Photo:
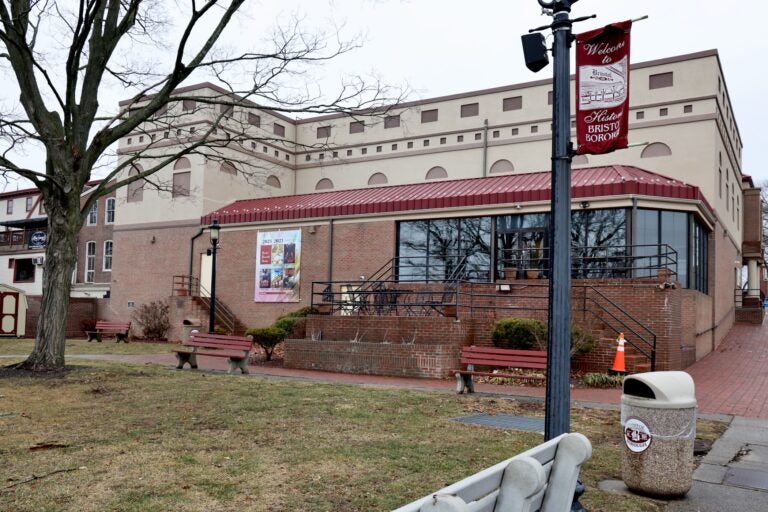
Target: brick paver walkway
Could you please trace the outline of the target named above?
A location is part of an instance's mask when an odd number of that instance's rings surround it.
[[[699,411],[705,413],[718,413],[757,418],[768,418],[768,316],[762,325],[735,324],[718,348],[687,369],[694,379]]]

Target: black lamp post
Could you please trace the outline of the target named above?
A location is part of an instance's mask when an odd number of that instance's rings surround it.
[[[214,219],[209,227],[211,246],[212,263],[211,276],[211,282],[209,316],[209,333],[214,333],[215,326],[216,288],[216,256],[221,226],[218,224],[218,220]]]

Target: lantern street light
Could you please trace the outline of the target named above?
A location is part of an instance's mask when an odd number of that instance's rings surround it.
[[[209,319],[209,327],[208,332],[212,334],[215,328],[216,288],[216,259],[217,247],[221,228],[216,219],[214,219],[209,227],[212,261],[211,278],[210,287],[211,285],[210,296]]]

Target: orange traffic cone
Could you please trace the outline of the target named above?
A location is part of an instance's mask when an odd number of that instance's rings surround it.
[[[624,333],[620,332],[618,340],[618,345],[615,356],[613,366],[611,369],[612,372],[619,373],[626,373],[625,362],[625,352],[624,343],[625,345]]]

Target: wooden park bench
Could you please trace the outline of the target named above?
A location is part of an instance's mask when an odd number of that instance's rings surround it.
[[[397,509],[393,512],[521,512],[525,511],[558,512],[570,511],[581,465],[591,457],[592,448],[588,439],[580,433],[564,434]]]
[[[128,336],[131,325],[131,322],[119,322],[98,320],[96,323],[94,331],[86,331],[88,338],[88,343],[95,339],[98,342],[102,342],[102,336],[105,334],[110,335],[114,335],[118,344],[121,341],[128,343]]]
[[[546,351],[508,349],[502,348],[469,346],[462,348],[460,363],[466,366],[466,370],[460,370],[456,372],[457,386],[457,393],[462,393],[466,390],[469,394],[474,392],[474,386],[473,375],[507,378],[528,379],[540,379],[544,377],[532,375],[523,375],[491,371],[491,369],[526,369],[547,370],[547,355]],[[484,367],[489,369],[480,371],[475,370],[475,365]]]
[[[240,369],[243,374],[248,374],[248,359],[253,346],[253,341],[251,337],[232,336],[202,333],[192,333],[187,341],[182,344],[182,348],[174,349],[178,363],[177,368],[182,369],[187,362],[193,370],[197,368],[197,356],[224,357],[228,358],[230,367],[228,373],[233,374],[236,368]]]

